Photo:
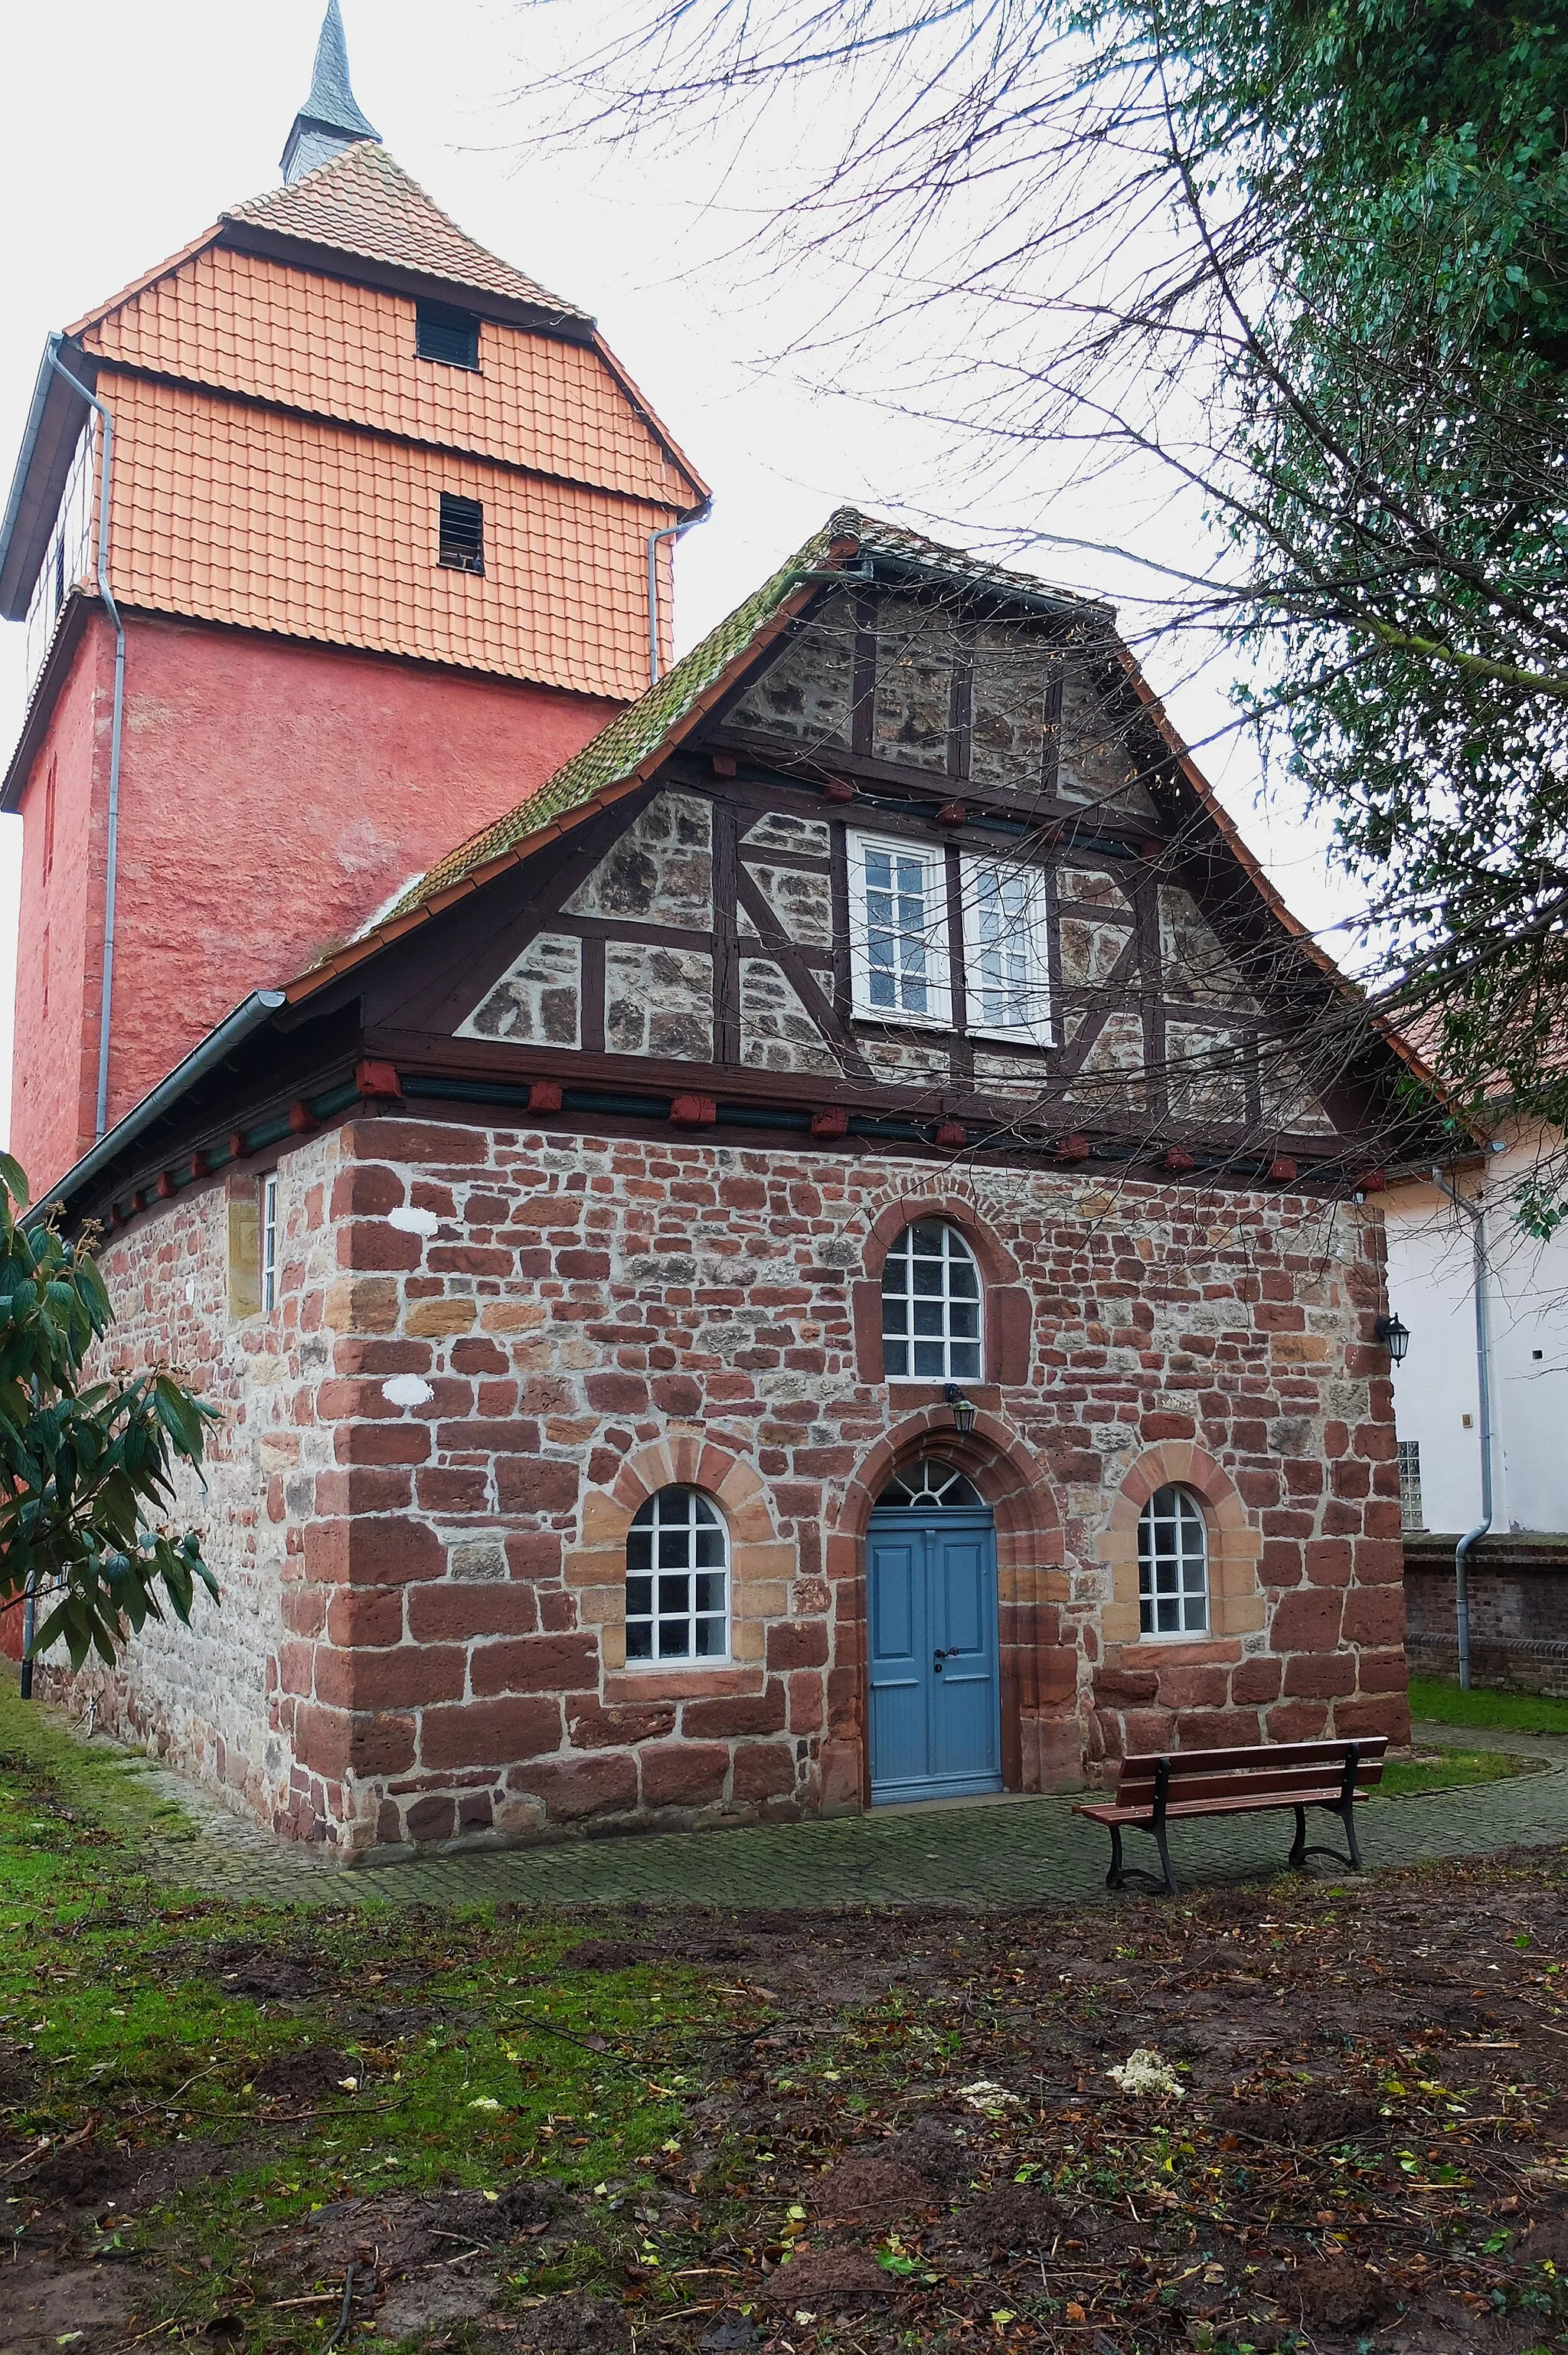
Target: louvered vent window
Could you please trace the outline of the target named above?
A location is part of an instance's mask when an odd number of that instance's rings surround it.
[[[439,561],[441,566],[474,574],[484,573],[483,512],[482,502],[442,492],[440,502]]]
[[[478,371],[480,367],[479,348],[480,321],[476,315],[436,304],[421,302],[417,304],[417,353],[419,357],[450,366]]]

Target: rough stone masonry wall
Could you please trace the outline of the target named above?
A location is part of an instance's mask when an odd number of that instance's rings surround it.
[[[863,1520],[891,1466],[926,1444],[963,1464],[997,1506],[1002,1582],[1004,1721],[1012,1778],[1028,1788],[1074,1783],[1128,1746],[1405,1728],[1398,1491],[1385,1361],[1363,1338],[1382,1295],[1377,1214],[1295,1199],[830,1155],[496,1131],[384,1115],[299,1146],[281,1160],[287,1235],[279,1311],[231,1328],[217,1287],[223,1188],[153,1210],[104,1253],[124,1353],[155,1350],[162,1317],[234,1417],[206,1513],[225,1608],[135,1646],[126,1676],[102,1681],[100,1703],[291,1831],[354,1851],[652,1823],[778,1817],[860,1805],[863,1785]],[[906,1208],[940,1201],[976,1236],[1002,1336],[972,1442],[957,1443],[938,1388],[879,1380],[874,1258]],[[736,1658],[726,1667],[628,1670],[620,1616],[624,1531],[640,1497],[673,1476],[717,1493],[736,1545]],[[1204,1493],[1215,1551],[1216,1632],[1160,1646],[1137,1641],[1135,1528],[1140,1499],[1162,1477],[1184,1477]]]
[[[344,1796],[338,1783],[301,1764],[280,1714],[278,1679],[289,1634],[286,1606],[317,1478],[333,1465],[334,1430],[314,1417],[312,1401],[332,1365],[335,1342],[320,1320],[338,1241],[323,1211],[343,1138],[334,1132],[300,1144],[283,1163],[283,1213],[289,1227],[287,1288],[275,1316],[229,1317],[229,1194],[260,1182],[244,1171],[162,1203],[105,1245],[100,1260],[117,1316],[102,1353],[109,1366],[128,1371],[166,1363],[220,1412],[207,1444],[203,1481],[182,1474],[176,1513],[203,1530],[204,1552],[221,1586],[219,1607],[198,1590],[190,1625],[148,1624],[113,1673],[94,1664],[66,1682],[56,1655],[48,1671],[76,1710],[212,1784],[234,1806],[302,1839],[334,1839]]]

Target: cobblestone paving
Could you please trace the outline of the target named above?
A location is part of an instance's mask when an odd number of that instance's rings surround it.
[[[371,1869],[337,1870],[288,1849],[175,1775],[154,1773],[156,1785],[185,1807],[193,1827],[187,1840],[157,1843],[160,1867],[187,1884],[273,1903],[609,1905],[635,1901],[771,1908],[946,1902],[969,1906],[1076,1901],[1103,1894],[1107,1846],[1104,1832],[1073,1815],[1070,1801],[1056,1797],[894,1811],[821,1823],[602,1838],[543,1848],[440,1856]],[[1421,1726],[1417,1742],[1499,1748],[1548,1761],[1545,1770],[1496,1784],[1371,1802],[1357,1817],[1363,1855],[1370,1867],[1568,1840],[1568,1739]],[[1174,1824],[1170,1836],[1178,1876],[1189,1885],[1266,1876],[1284,1867],[1291,1819],[1267,1816]],[[1128,1835],[1128,1862],[1155,1862],[1151,1842]],[[1316,1838],[1331,1840],[1338,1828],[1325,1816]]]

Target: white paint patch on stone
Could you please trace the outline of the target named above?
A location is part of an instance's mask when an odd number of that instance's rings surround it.
[[[387,1214],[387,1222],[399,1231],[432,1237],[439,1231],[440,1216],[429,1209],[411,1206],[397,1206]]]
[[[433,1386],[420,1376],[410,1372],[392,1377],[382,1385],[382,1394],[388,1403],[400,1407],[416,1407],[428,1402],[434,1395]]]

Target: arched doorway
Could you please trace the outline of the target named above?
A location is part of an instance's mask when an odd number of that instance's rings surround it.
[[[996,1533],[992,1511],[964,1473],[937,1455],[929,1453],[895,1473],[876,1498],[867,1533],[871,1800],[874,1805],[982,1794],[1001,1789],[999,1614]]]

